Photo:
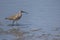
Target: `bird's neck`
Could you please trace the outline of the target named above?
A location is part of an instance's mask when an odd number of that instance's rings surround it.
[[[21,11],[17,12],[20,13],[21,13]]]
[[[22,12],[20,10],[18,13],[18,16],[21,16],[22,14]]]

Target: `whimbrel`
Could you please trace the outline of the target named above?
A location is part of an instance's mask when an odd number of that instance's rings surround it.
[[[7,18],[4,19],[12,20],[13,22],[12,21],[13,26],[16,20],[16,22],[22,17],[22,13],[27,13],[27,12],[20,10],[22,11],[20,11],[16,14]]]

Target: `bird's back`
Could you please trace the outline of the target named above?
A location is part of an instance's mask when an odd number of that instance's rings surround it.
[[[13,20],[19,20],[21,18],[22,14],[20,13],[17,14],[12,16],[11,16],[7,18],[4,19]]]

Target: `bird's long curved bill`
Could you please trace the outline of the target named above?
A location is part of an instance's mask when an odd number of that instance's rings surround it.
[[[28,14],[28,12],[22,11],[24,13]]]

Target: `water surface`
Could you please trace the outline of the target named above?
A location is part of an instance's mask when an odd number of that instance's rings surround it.
[[[5,1],[1,0],[0,1],[0,40],[60,40],[60,0],[3,0]],[[30,14],[23,14],[22,18],[18,21],[19,25],[12,26],[8,25],[12,23],[12,21],[6,20],[3,18],[8,17],[17,13],[19,10],[23,10],[29,13]]]

